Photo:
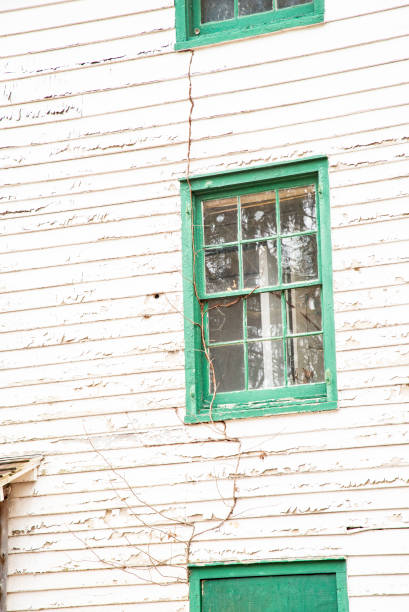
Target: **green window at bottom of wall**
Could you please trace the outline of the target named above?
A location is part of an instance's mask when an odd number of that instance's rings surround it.
[[[337,404],[329,206],[328,160],[321,157],[311,159],[181,180],[186,374],[186,422],[198,422],[305,410],[312,411],[334,409]]]
[[[176,30],[176,49],[184,49],[258,35],[283,29],[310,25],[324,21],[324,0],[175,0]]]
[[[190,568],[190,612],[348,612],[348,603],[345,560],[276,562],[242,565],[219,565]]]

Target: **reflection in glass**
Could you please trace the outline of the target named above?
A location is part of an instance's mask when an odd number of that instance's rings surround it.
[[[290,7],[305,4],[312,2],[312,0],[277,0],[277,7],[278,9]]]
[[[235,391],[244,389],[245,384],[244,373],[244,348],[243,344],[222,346],[210,348],[210,358],[213,365],[216,381],[216,388],[217,392],[224,392]],[[212,368],[209,367],[210,387],[212,393],[214,389],[213,384]]]
[[[243,325],[242,320],[243,298],[228,298],[212,300],[208,301],[208,316],[209,342],[227,342],[239,340],[243,338]]]
[[[244,285],[246,288],[270,286],[276,285],[278,281],[277,260],[277,252],[276,239],[263,242],[257,242],[243,245],[243,267]]]
[[[234,0],[201,0],[201,22],[205,23],[213,21],[221,21],[234,18]]]
[[[274,337],[282,335],[281,292],[267,292],[250,296],[246,301],[247,305],[247,333],[249,339]]]
[[[317,243],[315,235],[297,236],[290,238],[282,238],[282,268],[283,282],[288,283],[306,281],[316,279],[318,275],[317,260]]]
[[[205,251],[205,261],[206,289],[207,293],[214,293],[232,290],[238,290],[239,284],[238,246],[218,249],[209,249]]]
[[[288,384],[293,385],[323,382],[325,378],[324,371],[324,363],[323,340],[322,334],[317,336],[312,336],[293,338],[287,339],[287,354]]]
[[[271,11],[273,8],[273,0],[239,0],[239,15],[241,16],[254,14],[267,11]]]
[[[311,184],[310,186],[285,189],[279,190],[281,234],[285,234],[314,230],[316,226],[315,187]]]
[[[251,239],[268,237],[276,234],[276,216],[275,191],[260,193],[241,196],[242,239]]]
[[[288,333],[293,334],[306,333],[320,331],[322,327],[321,316],[321,293],[319,286],[305,287],[285,291]]]
[[[237,198],[224,198],[203,202],[203,219],[205,244],[210,245],[237,241]]]
[[[271,388],[281,386],[285,384],[284,372],[283,347],[281,339],[276,341],[248,342],[248,380],[249,388],[254,389]]]

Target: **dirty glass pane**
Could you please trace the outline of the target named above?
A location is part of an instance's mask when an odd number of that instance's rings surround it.
[[[277,262],[277,254],[276,239],[264,242],[257,242],[243,245],[243,265],[244,287],[248,288],[270,286],[276,285],[278,281]]]
[[[229,248],[211,249],[205,250],[205,261],[206,289],[207,293],[215,293],[224,291],[235,290],[239,289],[239,276],[238,253],[238,247],[227,247]]]
[[[216,386],[217,392],[224,392],[240,390],[244,389],[245,384],[244,377],[244,348],[242,343],[237,345],[231,345],[216,347],[210,349],[210,358],[213,364],[216,380]],[[210,384],[211,393],[214,389],[213,386],[212,373],[211,368],[209,368]]]
[[[201,0],[201,22],[205,23],[213,21],[221,21],[234,18],[234,0]]]
[[[204,236],[205,244],[210,245],[237,241],[237,198],[226,198],[207,201],[203,201],[203,214]]]
[[[275,194],[274,190],[262,193],[245,195],[241,197],[242,240],[268,237],[276,234],[276,215]]]
[[[273,10],[273,0],[239,0],[239,16],[249,15],[262,12],[269,11]]]
[[[287,317],[287,328],[289,334],[294,334],[314,332],[322,330],[321,309],[321,291],[319,286],[314,286],[287,290],[285,294]]]
[[[310,3],[313,1],[311,0],[277,0],[277,7],[278,9],[290,7]]]
[[[250,296],[246,301],[247,307],[247,333],[249,339],[262,338],[267,338],[277,336],[281,336],[283,332],[281,308],[281,292],[268,292]]]
[[[282,266],[283,282],[288,283],[306,281],[317,279],[318,275],[317,260],[317,243],[315,235],[299,236],[289,238],[282,238]]]
[[[242,320],[243,302],[242,298],[233,298],[228,298],[212,300],[208,301],[208,317],[209,339],[210,343],[217,342],[227,342],[239,340],[243,338],[243,324]]]
[[[310,336],[287,339],[287,355],[288,383],[291,385],[306,384],[311,383],[324,382],[324,364],[323,337],[319,335],[317,336]]]
[[[308,186],[279,190],[281,234],[283,234],[314,230],[316,225],[315,187],[312,185]]]
[[[250,389],[257,389],[277,387],[285,385],[284,372],[283,345],[281,339],[276,341],[248,342],[248,383]]]

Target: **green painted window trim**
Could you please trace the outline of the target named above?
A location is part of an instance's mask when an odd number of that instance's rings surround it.
[[[320,156],[301,160],[209,175],[194,176],[189,179],[181,179],[182,221],[182,242],[185,336],[186,415],[185,423],[194,423],[303,411],[319,411],[337,409],[337,397],[332,275],[332,255],[330,225],[328,159]],[[194,214],[203,196],[227,196],[232,193],[265,190],[287,182],[301,182],[313,179],[317,187],[318,243],[318,259],[321,263],[322,308],[324,351],[325,383],[301,385],[290,388],[244,391],[217,395],[210,414],[209,401],[206,397],[204,381],[207,375],[207,365],[201,351],[200,309],[193,283],[193,278],[198,278],[193,269],[194,260],[192,245],[192,205]],[[195,246],[198,241],[195,235]]]
[[[175,0],[176,43],[174,49],[179,50],[228,41],[285,29],[316,24],[324,21],[324,0],[312,0],[307,4],[266,12],[229,20],[204,24],[200,24],[200,0]]]
[[[325,574],[331,573],[336,575],[337,598],[338,612],[349,612],[347,585],[346,561],[342,558],[335,559],[316,560],[278,561],[262,562],[251,564],[214,564],[202,566],[194,565],[189,565],[190,603],[190,612],[202,612],[201,580],[206,580],[228,578],[294,575]]]

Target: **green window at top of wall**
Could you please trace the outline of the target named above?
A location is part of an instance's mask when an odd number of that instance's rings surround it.
[[[181,180],[185,333],[186,389],[186,423],[305,410],[312,411],[337,408],[329,205],[328,170],[326,157],[307,160]]]
[[[348,601],[346,581],[346,565],[344,560],[326,560],[324,561],[305,561],[262,563],[247,565],[227,565],[194,567],[190,567],[190,612],[348,612]]]
[[[303,26],[321,22],[324,18],[324,0],[175,0],[176,20],[176,49],[184,49],[256,35],[292,27]]]

